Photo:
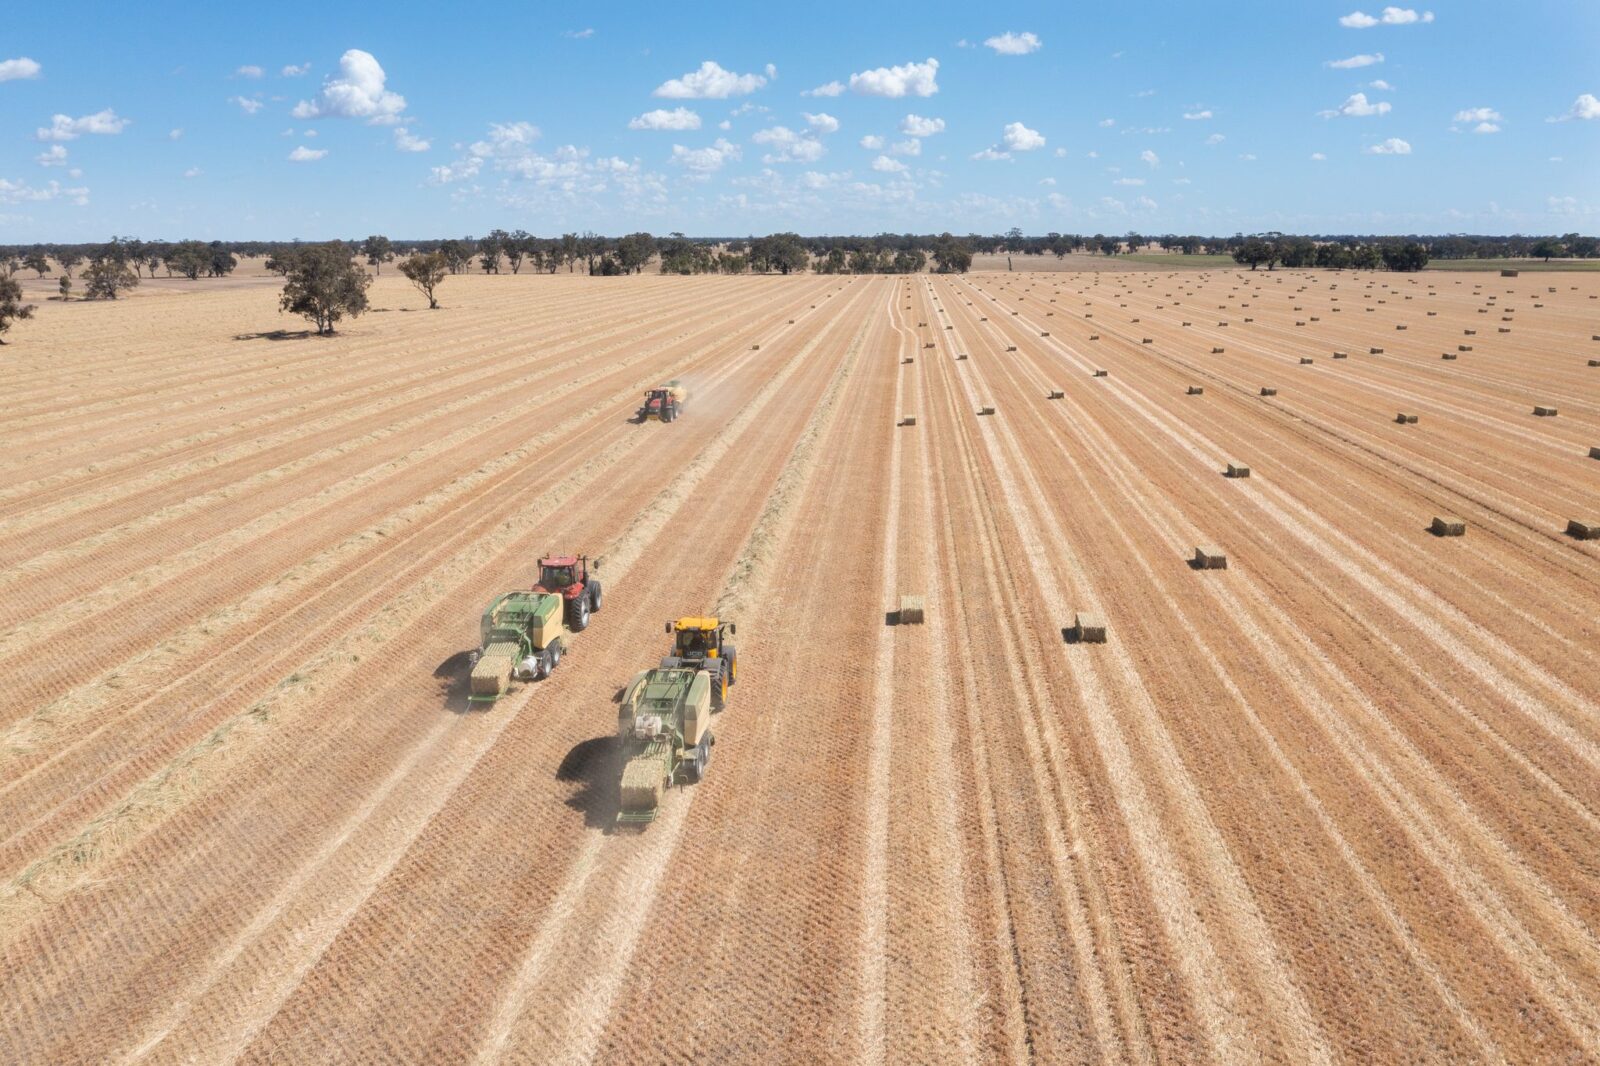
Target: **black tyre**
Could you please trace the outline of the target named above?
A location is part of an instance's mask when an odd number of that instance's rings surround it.
[[[575,632],[582,632],[589,623],[590,612],[589,607],[589,601],[587,596],[580,596],[572,601],[568,613],[569,617],[568,622],[570,628]]]
[[[591,579],[589,583],[590,595],[590,611],[596,613],[600,611],[602,606],[602,598],[603,592],[601,584],[598,580]]]
[[[697,784],[703,779],[709,763],[711,738],[709,731],[688,755],[684,765],[684,775],[688,784]]]
[[[561,641],[558,639],[552,642],[549,651],[549,672],[554,670],[561,660],[564,652],[563,646]]]
[[[737,683],[737,651],[735,647],[730,645],[724,645],[723,656],[727,661],[728,681],[729,687]]]
[[[727,695],[727,674],[725,670],[719,668],[711,680],[712,685],[711,694],[711,708],[713,712],[719,712],[724,709]]]

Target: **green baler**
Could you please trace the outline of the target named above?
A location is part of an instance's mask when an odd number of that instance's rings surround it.
[[[618,824],[648,823],[656,817],[664,790],[676,783],[696,783],[704,776],[714,738],[710,727],[712,679],[707,671],[683,668],[659,668],[638,673],[626,688],[619,710],[618,725],[622,764]]]
[[[516,591],[503,594],[492,601],[482,615],[480,649],[471,674],[469,703],[492,703],[507,691],[512,680],[534,680],[548,676],[560,661],[564,650],[563,601],[559,594]]]

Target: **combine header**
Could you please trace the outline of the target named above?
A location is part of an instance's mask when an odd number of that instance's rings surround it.
[[[646,391],[644,402],[638,413],[641,422],[651,419],[657,419],[663,422],[672,422],[679,416],[687,400],[688,390],[678,380],[674,379],[661,386]]]
[[[481,645],[471,673],[469,703],[491,704],[507,691],[511,680],[533,680],[547,677],[559,663],[564,650],[561,596],[539,592],[513,591],[497,597],[484,612],[481,621]]]

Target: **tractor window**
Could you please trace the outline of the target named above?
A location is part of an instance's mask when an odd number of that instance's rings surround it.
[[[699,631],[690,631],[680,634],[679,644],[682,654],[687,657],[696,657],[705,655],[707,648],[706,634]]]
[[[575,580],[572,567],[545,567],[541,579],[541,583],[545,588],[554,590],[563,589],[574,583]]]

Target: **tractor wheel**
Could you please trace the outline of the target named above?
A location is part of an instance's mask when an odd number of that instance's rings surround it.
[[[712,679],[711,708],[715,713],[723,710],[726,702],[728,681],[726,672],[719,670],[716,676]]]
[[[685,776],[688,784],[697,784],[703,779],[710,760],[710,742],[711,738],[709,732],[702,739],[700,743],[692,749],[685,763]]]
[[[588,597],[580,595],[573,601],[569,610],[569,626],[575,632],[582,632],[589,623],[590,611]]]
[[[590,582],[590,606],[591,612],[597,613],[601,610],[602,604],[602,597],[603,591],[600,582],[595,580]]]
[[[548,668],[546,672],[546,677],[554,670],[561,660],[563,653],[563,647],[561,641],[558,639],[551,643],[548,655]]]
[[[728,680],[728,684],[731,686],[737,683],[737,653],[736,648],[730,645],[724,645],[723,654],[727,662]]]

